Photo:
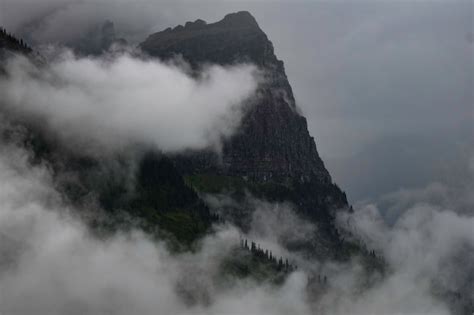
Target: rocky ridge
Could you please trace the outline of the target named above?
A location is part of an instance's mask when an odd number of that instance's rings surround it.
[[[182,159],[178,158],[178,164],[185,174],[198,178],[195,182],[207,184],[210,175],[242,180],[244,187],[266,186],[263,192],[258,189],[249,190],[260,197],[274,201],[289,201],[298,205],[300,213],[308,216],[316,221],[324,222],[324,226],[331,226],[335,209],[348,209],[347,197],[333,182],[318,153],[314,139],[308,131],[306,118],[300,114],[282,62],[275,54],[273,45],[254,18],[249,12],[243,11],[226,15],[221,21],[209,24],[202,20],[190,22],[151,35],[138,47],[147,54],[165,60],[178,57],[183,59],[197,71],[203,65],[211,63],[225,66],[240,63],[251,63],[257,65],[264,74],[264,82],[259,88],[257,97],[253,101],[244,117],[239,131],[223,144],[222,157],[212,152],[195,152]]]

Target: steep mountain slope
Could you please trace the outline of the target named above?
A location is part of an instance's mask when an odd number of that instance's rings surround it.
[[[298,113],[292,91],[287,79],[282,61],[278,60],[274,53],[273,46],[252,16],[247,12],[238,12],[227,16],[217,23],[209,24],[200,20],[150,35],[140,46],[142,50],[153,56],[165,59],[180,55],[195,67],[205,63],[214,63],[225,65],[241,62],[252,62],[266,71],[266,82],[260,91],[261,96],[244,121],[241,132],[225,145],[223,167],[224,173],[247,176],[262,181],[274,178],[280,180],[286,177],[307,177],[314,173],[321,182],[330,183],[331,179],[318,154],[313,138],[309,135],[305,118]]]
[[[292,90],[285,73],[283,62],[276,57],[273,46],[252,15],[246,11],[226,15],[220,22],[209,24],[201,20],[191,22],[150,35],[139,47],[150,56],[167,59],[179,56],[185,60],[196,70],[207,63],[215,63],[223,65],[245,62],[256,64],[264,73],[264,81],[259,90],[259,95],[249,107],[238,133],[223,144],[222,159],[216,154],[211,152],[195,152],[184,158],[178,158],[177,164],[187,176],[189,182],[199,191],[207,193],[218,193],[224,191],[249,191],[258,197],[273,201],[290,201],[297,205],[299,213],[319,223],[322,233],[319,237],[326,245],[325,255],[339,244],[339,238],[333,224],[333,217],[335,209],[348,208],[345,194],[334,184],[319,155],[313,138],[308,132],[306,119],[300,114],[296,105]],[[239,215],[239,209],[234,209],[234,217]]]
[[[174,232],[177,226],[191,226],[192,233],[175,233],[177,237],[190,241],[203,233],[216,218],[211,215],[196,193],[219,193],[226,192],[239,201],[226,219],[232,220],[245,229],[250,216],[244,204],[247,191],[258,198],[279,202],[290,202],[297,206],[298,213],[318,224],[318,234],[306,246],[309,251],[319,257],[337,256],[342,243],[334,225],[334,214],[337,209],[348,207],[345,195],[331,180],[330,176],[318,154],[314,140],[308,133],[306,119],[299,114],[282,62],[275,56],[272,44],[249,12],[238,12],[227,16],[217,23],[207,24],[201,20],[151,35],[140,47],[150,55],[166,59],[180,54],[197,72],[204,63],[227,65],[239,62],[248,62],[258,65],[264,74],[264,83],[260,86],[257,97],[249,107],[238,133],[223,144],[222,157],[212,151],[198,152],[173,157],[174,165],[165,161],[169,158],[160,155],[131,152],[126,156],[99,158],[65,148],[37,122],[20,122],[28,131],[24,142],[34,150],[36,160],[48,162],[55,174],[59,189],[77,204],[87,204],[96,199],[100,207],[116,215],[124,212],[143,221],[148,230],[163,226]],[[134,170],[133,159],[139,158],[138,169]],[[177,223],[177,218],[186,220]]]

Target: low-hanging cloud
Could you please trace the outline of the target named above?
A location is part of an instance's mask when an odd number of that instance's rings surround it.
[[[239,240],[239,233],[234,227],[220,226],[216,233],[204,239],[200,250],[194,253],[171,254],[163,243],[153,241],[140,231],[119,234],[106,240],[99,240],[90,235],[84,225],[70,215],[70,208],[62,203],[58,194],[52,187],[51,178],[45,168],[28,166],[28,153],[15,147],[3,146],[0,150],[0,181],[4,184],[0,194],[1,203],[0,216],[0,313],[5,315],[20,314],[171,314],[236,314],[244,311],[248,314],[286,314],[288,310],[297,310],[301,314],[307,314],[303,297],[305,278],[302,273],[292,275],[282,287],[278,288],[249,281],[239,282],[225,289],[213,286],[213,279],[218,271],[220,261]],[[187,305],[179,292],[180,287],[190,291],[210,295],[210,301],[205,304]]]
[[[0,24],[31,43],[66,43],[72,46],[86,36],[90,30],[107,20],[115,22],[117,35],[137,45],[154,32],[199,18],[210,22],[220,20],[226,13],[247,10],[253,14],[274,45],[277,56],[283,60],[299,105],[305,114],[311,134],[316,137],[318,149],[333,177],[346,191],[350,200],[374,198],[400,188],[414,187],[438,180],[443,175],[437,173],[447,158],[451,160],[458,157],[457,144],[472,137],[472,86],[473,78],[472,1],[346,1],[304,1],[297,4],[292,1],[214,1],[207,2],[146,0],[126,1],[122,0],[2,0],[0,4]],[[386,167],[387,163],[398,167]]]
[[[165,63],[155,60],[143,60],[126,54],[107,58],[76,58],[72,53],[63,53],[48,65],[38,68],[25,58],[18,57],[7,64],[8,75],[0,79],[0,91],[2,95],[2,104],[15,113],[44,122],[46,126],[68,143],[92,145],[96,144],[108,148],[137,143],[156,146],[163,151],[172,152],[188,149],[200,149],[208,147],[218,147],[222,139],[231,135],[239,125],[246,106],[254,95],[258,85],[259,78],[257,70],[254,66],[245,64],[226,67],[214,65],[205,66],[199,76],[189,74],[184,65]]]
[[[295,262],[306,275],[323,275],[328,277],[328,285],[322,289],[305,291],[305,307],[314,313],[337,315],[392,314],[418,315],[423,314],[438,315],[465,314],[474,298],[470,295],[471,289],[470,283],[473,271],[468,262],[473,259],[471,252],[474,247],[473,217],[441,206],[447,203],[446,199],[441,205],[430,203],[400,204],[396,223],[393,227],[385,221],[377,204],[367,204],[358,206],[353,214],[342,212],[338,218],[338,227],[347,240],[362,244],[386,262],[385,274],[367,274],[363,261],[356,257],[348,262],[322,261],[309,259],[285,248],[288,238],[311,240],[317,227],[297,216],[290,204],[273,204],[257,200],[248,195],[246,205],[253,213],[249,230],[244,236]],[[227,208],[236,202],[221,195],[214,196],[210,195],[206,199],[214,209]]]
[[[32,168],[27,165],[27,153],[0,146],[0,308],[1,314],[192,314],[326,314],[331,315],[472,314],[455,308],[467,300],[474,301],[472,262],[474,258],[472,186],[454,187],[438,182],[420,190],[406,190],[385,196],[384,204],[367,204],[357,207],[354,214],[339,218],[352,237],[362,241],[387,261],[389,273],[369,288],[361,288],[360,283],[364,278],[362,266],[356,260],[346,264],[328,262],[319,267],[328,277],[328,286],[319,297],[307,296],[305,270],[301,268],[279,287],[242,280],[226,290],[213,287],[212,280],[219,260],[239,238],[239,230],[228,226],[220,227],[217,233],[205,239],[199,251],[176,256],[169,253],[161,243],[156,243],[139,231],[119,235],[105,241],[93,238],[82,224],[68,215],[68,208],[54,190],[48,172],[42,168]],[[126,103],[130,92],[148,93],[160,100],[169,92],[179,99],[187,99],[177,82],[187,82],[196,91],[213,93],[211,82],[242,88],[239,76],[232,76],[237,69],[245,84],[256,78],[245,75],[247,66],[227,68],[209,67],[201,79],[194,79],[178,66],[136,59],[126,56],[111,60],[83,59],[67,56],[39,74],[29,62],[17,60],[10,65],[12,81],[2,81],[2,94],[10,108],[28,116],[41,115],[52,130],[73,143],[92,141],[114,148],[130,141],[150,143],[170,151],[188,148],[187,140],[193,138],[191,148],[213,145],[223,136],[230,134],[243,108],[225,103],[230,115],[223,119],[218,115],[199,117],[216,123],[220,127],[200,129],[191,115],[194,107],[179,107],[172,117],[147,115],[148,111],[137,111],[136,105],[152,99],[140,98]],[[142,40],[154,23],[168,24],[169,20],[156,18],[158,11],[133,3],[135,11],[112,8],[125,1],[87,1],[55,0],[38,2],[9,0],[0,2],[0,22],[20,34],[30,33],[39,42],[71,41],[81,37],[87,31],[84,27],[111,18],[119,27],[132,20],[124,29],[139,22],[142,31],[138,39]],[[255,239],[277,253],[288,254],[279,243],[280,238],[301,224],[285,205],[254,204],[255,212],[247,238]],[[429,34],[435,34],[435,48],[439,34],[458,34],[458,44],[448,44],[445,48],[459,57],[448,75],[429,78],[447,78],[456,84],[437,89],[441,94],[438,108],[446,109],[446,100],[463,93],[449,93],[471,81],[464,79],[467,46],[459,26],[453,30],[435,21],[425,24]],[[336,108],[331,100],[344,100],[346,95],[325,82],[328,77],[336,78],[337,86],[349,93],[351,109],[354,102],[379,106],[382,102],[365,102],[351,87],[352,76],[342,78],[350,84],[342,84],[337,71],[320,71],[326,80],[316,80],[329,95],[317,97],[329,108]],[[349,69],[361,67],[371,71],[364,61],[380,61],[400,68],[399,62],[386,63],[379,47],[386,36],[398,38],[398,32],[386,35],[387,27],[379,28],[384,34],[373,36],[381,57],[374,59],[369,52],[371,45],[350,56],[346,63]],[[208,303],[188,307],[175,290],[181,283],[210,297]],[[410,96],[432,99],[431,94],[398,93],[390,84],[390,93],[369,94],[391,100],[386,107],[391,111]],[[329,48],[329,53],[323,49],[319,60],[331,70],[331,59],[337,59],[336,68],[341,64],[341,56],[333,51],[355,51],[337,44],[317,46]],[[445,67],[451,57],[436,58],[444,49],[430,49],[435,53],[436,69]],[[426,51],[415,49],[416,54],[394,54],[414,61],[418,55],[426,59]],[[421,21],[409,5],[410,23],[400,23],[418,29],[411,20]],[[288,20],[288,10],[281,10],[286,19],[275,18],[275,30],[281,31],[281,20]],[[310,20],[329,25],[304,6]],[[171,84],[153,84],[143,78],[164,78]],[[356,11],[356,20],[368,25],[375,24]],[[125,106],[125,111],[114,112],[108,101]],[[129,70],[133,74],[142,71],[136,85],[130,82]],[[368,44],[363,40],[353,40],[347,46],[353,48]],[[348,28],[367,38],[367,29],[360,31],[350,23]],[[325,10],[318,10],[331,21],[339,21]],[[424,86],[444,86],[424,80],[417,80]],[[188,93],[207,104],[205,95]],[[372,86],[355,75],[357,85]],[[464,23],[470,19],[458,18],[457,11],[449,15]],[[118,65],[130,65],[126,72],[119,72]],[[114,87],[103,85],[100,79],[105,77]],[[331,26],[315,28],[323,31],[337,29]],[[450,301],[455,307],[451,311],[443,301]],[[114,5],[94,6],[86,5],[100,2]],[[390,4],[386,12],[399,14]],[[431,40],[429,36],[418,35],[417,40]],[[298,59],[292,43],[288,51]],[[303,28],[299,23],[298,30],[307,29],[314,33],[314,27]],[[346,38],[335,33],[330,39]],[[329,142],[337,143],[332,131]],[[424,106],[412,106],[408,108],[425,110]],[[374,78],[383,85],[376,70]],[[398,22],[405,20],[396,16],[391,19]],[[230,77],[236,80],[222,81],[218,79]],[[262,11],[268,13],[269,6],[265,5]],[[440,27],[448,33],[436,32]],[[397,48],[406,48],[397,41]],[[457,110],[455,117],[466,110]],[[402,95],[403,99],[387,96]],[[361,141],[351,141],[356,147]],[[443,13],[454,11],[441,8]],[[186,105],[197,104],[194,99]],[[353,112],[344,111],[354,118]],[[444,119],[452,116],[438,115]]]
[[[425,298],[431,295],[448,303],[450,307],[443,312],[451,314],[471,314],[474,309],[474,269],[471,263],[474,259],[474,205],[471,194],[474,185],[472,165],[465,165],[465,175],[456,183],[433,183],[422,189],[405,190],[392,193],[381,199],[381,203],[363,204],[358,206],[353,215],[341,214],[339,218],[340,226],[366,244],[372,250],[382,256],[393,271],[391,276],[381,285],[401,283],[412,284],[413,296],[425,291]],[[433,301],[425,305],[437,305]],[[397,296],[405,301],[408,297]],[[393,299],[397,297],[394,291]]]
[[[171,254],[163,243],[154,241],[139,231],[119,233],[104,240],[92,236],[84,225],[70,214],[76,211],[63,202],[53,187],[52,179],[47,169],[40,166],[32,167],[28,165],[29,155],[24,150],[2,144],[0,151],[0,181],[3,185],[0,194],[0,312],[5,315],[20,314],[184,314],[312,314],[316,313],[332,315],[363,314],[431,314],[443,315],[452,314],[443,301],[433,293],[433,280],[447,292],[459,290],[459,283],[469,285],[465,272],[469,264],[462,259],[474,242],[472,231],[472,218],[431,205],[418,206],[404,212],[393,230],[385,225],[374,208],[359,209],[343,222],[351,222],[353,236],[363,239],[388,261],[390,272],[370,287],[360,286],[365,274],[357,260],[346,263],[326,262],[321,264],[321,272],[329,277],[327,286],[315,296],[307,291],[308,275],[304,267],[292,273],[280,287],[247,279],[223,284],[218,281],[219,264],[239,242],[240,237],[255,239],[283,254],[291,254],[280,247],[280,237],[290,232],[285,228],[300,221],[291,212],[291,206],[282,204],[273,206],[263,202],[253,202],[255,213],[252,219],[250,231],[246,234],[229,225],[216,226],[216,232],[203,239],[198,251]],[[197,297],[198,303],[188,303],[182,294],[183,288]],[[281,231],[275,221],[293,217],[292,222],[281,222],[284,227]],[[262,216],[272,216],[267,227]],[[453,258],[461,263],[453,266]],[[308,260],[307,265],[319,262]]]

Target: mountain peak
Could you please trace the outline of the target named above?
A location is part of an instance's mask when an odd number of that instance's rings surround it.
[[[309,135],[306,119],[297,113],[293,93],[285,72],[283,63],[275,55],[273,45],[251,14],[245,11],[227,14],[221,21],[209,24],[200,20],[150,35],[139,47],[150,56],[165,60],[179,56],[194,68],[199,69],[200,65],[210,63],[222,65],[231,65],[237,63],[251,63],[265,70],[265,83],[261,85],[259,91],[262,95],[248,111],[243,119],[241,130],[230,139],[224,143],[222,162],[217,166],[221,172],[234,176],[243,176],[258,181],[274,180],[283,182],[288,178],[304,181],[313,176],[326,185],[331,185],[331,178],[318,154],[313,138]],[[213,165],[212,161],[205,161],[205,165]]]
[[[196,30],[204,28],[207,24],[207,22],[201,19],[197,19],[196,21],[192,22],[186,22],[184,29],[191,30]]]
[[[156,41],[163,39],[167,40],[171,37],[175,37],[178,32],[181,38],[187,38],[200,35],[204,32],[215,33],[225,31],[240,31],[251,32],[260,31],[257,33],[263,33],[260,29],[256,20],[248,11],[240,11],[228,14],[221,20],[213,23],[208,23],[202,19],[198,19],[193,22],[189,21],[182,25],[178,25],[173,28],[169,27],[162,31],[151,35],[151,39]]]
[[[258,27],[258,24],[255,18],[247,11],[241,11],[237,12],[228,14],[220,21],[215,24],[222,24],[227,26],[238,27]]]
[[[139,46],[142,50],[152,56],[158,56],[163,59],[167,59],[176,55],[180,55],[194,66],[199,64],[208,62],[222,64],[229,64],[237,62],[251,62],[260,66],[270,63],[277,64],[276,58],[273,53],[273,46],[265,34],[258,25],[254,17],[248,11],[241,11],[228,14],[222,19],[213,23],[208,23],[200,19],[171,28],[152,34],[143,42]]]

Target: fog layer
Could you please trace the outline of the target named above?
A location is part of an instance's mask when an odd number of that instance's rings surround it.
[[[119,148],[131,143],[138,143],[155,146],[163,151],[172,152],[187,149],[218,148],[222,139],[231,135],[239,125],[245,107],[256,90],[258,83],[258,76],[256,68],[250,65],[238,65],[229,67],[211,66],[205,67],[197,78],[187,73],[185,65],[163,63],[157,60],[149,61],[136,58],[126,55],[116,56],[106,59],[77,58],[70,53],[63,53],[46,66],[38,68],[29,61],[21,57],[11,60],[7,66],[8,76],[0,78],[1,102],[16,114],[42,121],[57,135],[67,142],[78,143],[88,146],[99,145],[104,148]]]

